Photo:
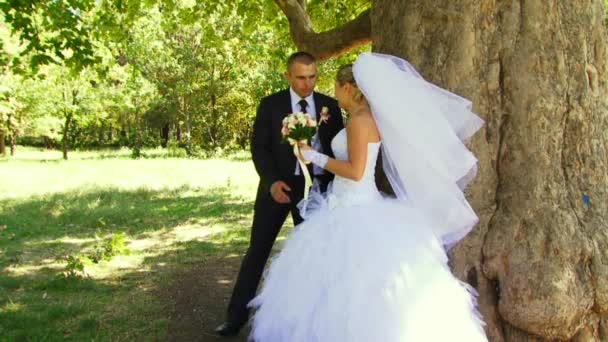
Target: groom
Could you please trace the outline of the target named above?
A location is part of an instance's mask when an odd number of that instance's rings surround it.
[[[330,144],[332,139],[344,127],[341,113],[336,100],[314,91],[317,78],[317,66],[315,58],[307,52],[296,52],[288,58],[285,76],[291,88],[269,95],[261,100],[254,123],[251,149],[253,162],[260,179],[254,207],[254,214],[249,248],[243,259],[228,307],[226,322],[216,329],[216,333],[221,336],[235,336],[249,319],[249,311],[246,305],[254,298],[266,263],[276,238],[289,213],[296,225],[303,221],[296,206],[303,197],[305,180],[296,158],[290,145],[282,142],[281,128],[283,118],[290,113],[299,112],[306,112],[318,121],[325,106],[330,114],[320,123],[317,133],[310,144],[318,151],[333,157]],[[333,175],[309,164],[310,173],[325,191],[329,182],[333,179]]]

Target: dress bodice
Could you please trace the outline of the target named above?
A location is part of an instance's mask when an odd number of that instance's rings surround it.
[[[330,203],[334,206],[338,204],[342,205],[347,204],[357,204],[366,202],[370,200],[375,200],[381,197],[375,182],[375,167],[378,155],[380,150],[381,142],[375,143],[368,143],[368,148],[365,171],[362,178],[358,181],[356,181],[336,175],[329,196]],[[348,160],[347,134],[344,128],[334,138],[331,143],[331,147],[337,160]]]

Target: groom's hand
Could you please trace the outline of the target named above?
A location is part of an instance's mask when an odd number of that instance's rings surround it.
[[[284,204],[290,203],[291,201],[288,195],[287,194],[288,191],[291,191],[291,189],[285,182],[281,181],[276,181],[271,185],[270,190],[271,195],[274,200],[279,203]]]

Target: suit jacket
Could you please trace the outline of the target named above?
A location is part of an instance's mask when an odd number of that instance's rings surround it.
[[[282,180],[292,186],[291,181],[294,177],[297,160],[293,153],[293,147],[283,141],[281,133],[282,121],[288,114],[292,113],[291,99],[289,89],[269,95],[262,99],[257,110],[256,118],[254,124],[251,145],[252,158],[257,172],[260,177],[260,190],[269,191],[272,184],[278,180]],[[328,120],[320,125],[318,131],[318,137],[324,154],[334,157],[331,148],[331,140],[344,126],[341,111],[336,100],[320,93],[314,92],[314,99],[318,120],[323,106],[328,107],[330,116]]]

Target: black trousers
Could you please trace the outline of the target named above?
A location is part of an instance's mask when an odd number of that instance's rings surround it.
[[[227,320],[238,325],[245,324],[249,317],[249,310],[246,305],[254,298],[262,276],[264,269],[277,236],[287,217],[291,213],[295,226],[303,221],[296,206],[303,197],[304,187],[304,177],[295,177],[287,182],[292,190],[289,194],[292,203],[286,204],[280,204],[274,201],[268,191],[259,187],[255,202],[252,228],[249,247],[243,259],[228,307]],[[322,191],[325,191],[331,178],[327,175],[315,176],[320,182]]]

